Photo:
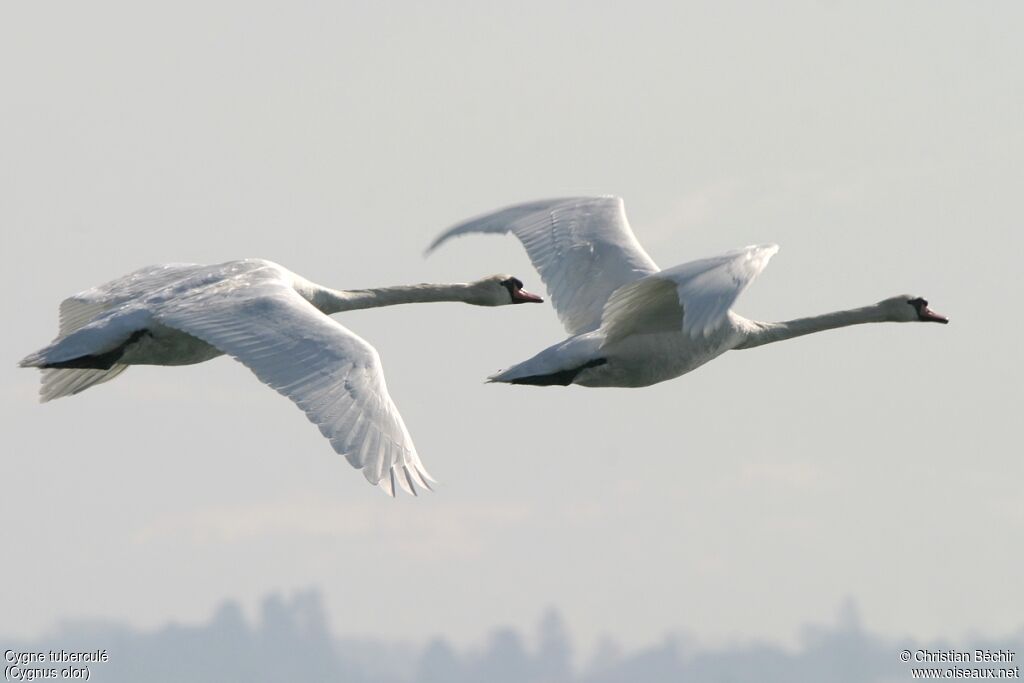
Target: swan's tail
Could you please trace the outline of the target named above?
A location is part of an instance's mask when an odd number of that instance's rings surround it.
[[[39,368],[43,373],[39,399],[43,402],[78,393],[97,384],[111,380],[127,368],[126,364],[118,363],[127,345],[138,339],[143,333],[132,316],[123,316],[93,322],[55,340],[49,345],[25,357],[19,362],[19,366]]]
[[[607,361],[600,346],[601,338],[592,334],[574,337],[549,347],[528,360],[519,363],[488,377],[487,382],[542,386],[557,385],[566,386],[573,383],[579,374],[587,369],[604,365]]]
[[[79,369],[71,368],[49,369],[42,369],[42,380],[40,388],[40,402],[46,402],[54,399],[76,394],[96,385],[113,379],[129,367],[128,365],[116,364],[108,369]]]
[[[537,367],[536,357],[502,370],[487,377],[486,383],[503,383],[514,384],[521,383],[521,379],[544,374],[549,374],[557,369],[550,367]]]
[[[584,370],[606,364],[607,360],[603,358],[597,358],[586,362],[578,366],[550,372],[529,374],[529,370],[524,371],[522,368],[514,367],[491,376],[487,378],[487,383],[505,383],[538,386],[550,386],[554,385],[565,386],[572,384],[577,376]]]
[[[90,387],[113,379],[127,368],[127,365],[115,363],[106,368],[52,367],[48,352],[52,347],[47,347],[26,357],[19,362],[20,367],[39,368],[43,374],[40,389],[40,401],[44,402],[79,393]]]

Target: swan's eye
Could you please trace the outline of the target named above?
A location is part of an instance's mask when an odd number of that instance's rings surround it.
[[[524,284],[519,279],[514,277],[511,277],[499,283],[503,286],[510,290],[510,292],[514,290],[519,290],[523,288]]]

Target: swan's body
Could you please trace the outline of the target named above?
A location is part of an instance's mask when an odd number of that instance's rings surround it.
[[[872,322],[949,321],[928,309],[926,300],[903,294],[869,306],[780,323],[751,321],[731,311],[731,306],[779,248],[773,244],[754,246],[661,270],[638,243],[626,219],[622,199],[615,197],[551,199],[512,206],[456,225],[438,237],[428,249],[428,253],[452,237],[473,233],[513,233],[523,244],[546,285],[553,304],[570,337],[531,358],[491,377],[490,381],[534,385],[560,385],[577,384],[590,387],[643,387],[683,375],[729,350],[743,349],[837,327]]]
[[[516,365],[489,378],[493,382],[546,385],[551,384],[576,384],[589,387],[644,387],[680,376],[713,359],[733,346],[736,331],[722,327],[709,337],[692,340],[676,332],[655,332],[630,335],[620,340],[610,341],[598,331],[577,335],[546,349],[527,361]]]
[[[353,466],[362,469],[367,479],[393,494],[396,484],[415,494],[415,484],[429,489],[429,479],[404,424],[387,391],[376,349],[327,315],[342,311],[407,303],[454,301],[489,306],[538,301],[515,277],[497,275],[470,284],[422,285],[342,292],[321,287],[270,261],[247,259],[210,266],[174,264],[148,267],[65,300],[60,307],[60,334],[49,346],[23,359],[20,365],[43,370],[42,401],[78,393],[117,376],[131,365],[188,365],[228,354],[245,364],[263,381],[294,401]]]

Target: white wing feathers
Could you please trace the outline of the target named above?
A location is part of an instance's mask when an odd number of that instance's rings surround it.
[[[59,310],[59,332],[58,337],[64,337],[88,324],[109,308],[108,304],[98,301],[90,301],[83,298],[79,295],[75,295],[61,302]]]
[[[129,366],[115,363],[109,370],[95,369],[42,369],[42,379],[39,393],[41,402],[45,402],[66,396],[77,394],[93,386],[113,379],[126,370]]]
[[[394,495],[396,484],[415,495],[417,484],[428,489],[431,479],[423,467],[405,425],[388,393],[376,350],[358,336],[317,310],[284,282],[267,280],[244,287],[217,292],[215,296],[177,299],[158,308],[153,315],[161,323],[200,338],[249,367],[259,379],[296,403],[331,443],[355,467],[362,470],[367,480]]]
[[[676,330],[681,323],[683,332],[693,339],[709,336],[720,327],[737,298],[764,268],[778,249],[778,245],[768,244],[735,250],[719,256],[690,262],[665,270],[622,288],[614,293],[605,307],[601,324],[609,341],[640,331],[663,331],[665,324],[672,324]]]
[[[108,381],[116,377],[127,369],[127,365],[115,364],[109,370],[95,369],[43,369],[40,390],[40,401],[45,402],[62,397],[76,394],[98,384]],[[107,310],[107,306],[103,302],[87,301],[77,295],[66,299],[61,303],[59,311],[59,331],[57,339],[65,337],[80,329]]]
[[[74,295],[61,302],[59,310],[59,332],[56,341],[65,338],[93,322],[106,312],[139,298],[202,268],[192,264],[167,264],[142,268],[122,277]],[[79,393],[93,386],[114,379],[127,369],[128,365],[116,364],[109,369],[43,369],[40,391],[40,401],[44,402]]]
[[[468,220],[445,231],[428,247],[427,254],[452,237],[473,233],[513,233],[523,244],[534,266],[545,283],[553,305],[567,331],[576,334],[596,329],[600,323],[603,309],[610,296],[623,285],[657,272],[658,268],[637,241],[628,224],[621,197],[578,197],[546,200],[516,205]]]
[[[462,222],[443,233],[428,247],[428,253],[451,238],[470,233],[513,233],[523,244],[546,285],[553,304],[566,330],[573,336],[602,327],[609,341],[640,332],[682,330],[692,338],[707,336],[720,327],[733,303],[779,248],[775,245],[753,246],[660,271],[635,238],[628,223],[621,197],[579,197],[546,200],[516,205]]]

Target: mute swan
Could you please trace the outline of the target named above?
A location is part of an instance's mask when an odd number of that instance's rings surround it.
[[[209,266],[186,264],[154,265],[66,299],[60,306],[60,334],[49,346],[22,359],[20,366],[42,368],[41,401],[74,394],[117,376],[131,365],[184,365],[202,362],[226,353],[246,365],[258,378],[295,402],[338,451],[369,480],[394,496],[395,483],[415,495],[416,484],[429,489],[430,478],[423,466],[404,423],[388,393],[377,352],[369,343],[327,316],[336,312],[408,303],[456,301],[485,307],[543,301],[524,290],[520,279],[500,274],[467,284],[431,284],[348,291],[325,289],[267,260],[249,259]]]
[[[491,376],[488,381],[532,385],[566,385],[634,387],[646,386],[677,377],[732,349],[745,349],[829,329],[862,323],[917,321],[947,323],[948,319],[930,310],[924,298],[902,294],[865,307],[777,323],[750,321],[729,310],[737,298],[779,249],[775,244],[751,246],[661,271],[636,240],[628,224],[622,200],[617,197],[584,197],[545,200],[511,206],[461,223],[441,234],[427,249],[428,254],[450,238],[471,233],[512,233],[520,240],[547,287],[553,306],[571,337],[544,350],[532,358]]]

